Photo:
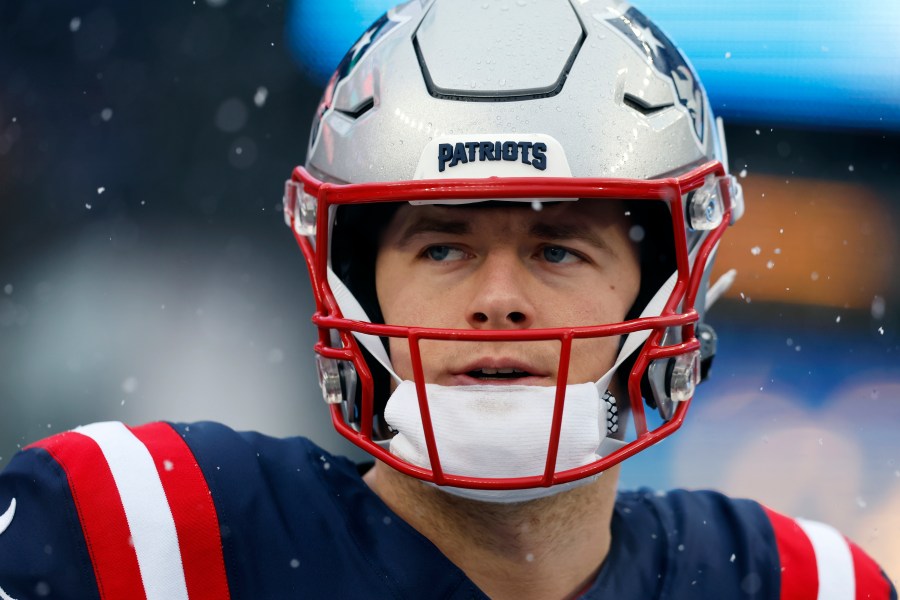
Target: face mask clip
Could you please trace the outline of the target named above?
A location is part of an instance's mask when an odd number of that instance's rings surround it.
[[[285,182],[285,190],[283,200],[283,208],[285,223],[289,226],[293,226],[293,230],[299,235],[316,236],[317,212],[317,201],[316,197],[304,191],[301,184],[290,179]]]

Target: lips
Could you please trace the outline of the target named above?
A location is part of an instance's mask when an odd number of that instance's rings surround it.
[[[463,368],[453,371],[453,384],[460,385],[547,385],[548,372],[544,369],[518,360],[490,357],[472,361]]]
[[[469,371],[467,375],[478,378],[487,378],[510,379],[525,377],[530,375],[530,373],[526,371],[514,368],[503,368],[497,369],[484,367],[480,369]]]

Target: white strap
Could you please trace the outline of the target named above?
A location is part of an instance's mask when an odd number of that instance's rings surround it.
[[[724,168],[725,173],[729,173],[729,163],[727,149],[727,145],[725,139],[725,135],[724,122],[722,117],[716,117],[716,124],[718,136],[718,148],[720,161]]]
[[[183,567],[174,520],[157,470],[152,457],[146,446],[120,422],[105,422],[78,427],[74,431],[91,438],[98,444],[111,472],[122,503],[133,543],[147,600],[187,600],[188,596]]]
[[[1,588],[0,589],[0,600],[16,600],[16,599],[10,596]]]
[[[809,539],[813,547],[816,559],[819,586],[817,600],[853,600],[855,596],[855,580],[853,560],[849,547],[842,534],[832,527],[822,523],[800,519],[795,519]]]
[[[16,498],[14,497],[10,500],[10,505],[0,517],[0,534],[2,534],[8,527],[11,523],[14,517],[16,509]]]
[[[647,340],[652,330],[644,329],[628,334],[625,340],[614,365],[607,373],[596,382],[598,389],[601,394],[607,391],[610,382],[614,373],[629,356]],[[660,316],[676,284],[678,274],[676,270],[670,277],[659,289],[641,313],[640,318]]]
[[[716,282],[708,289],[705,299],[705,310],[709,310],[730,287],[735,281],[737,274],[737,269],[731,269],[718,278]]]
[[[365,311],[353,294],[333,271],[329,266],[327,273],[327,279],[339,307],[344,318],[364,322],[371,323],[371,319],[367,315]],[[380,339],[376,336],[355,332],[353,334],[361,345],[368,350],[377,361],[385,368],[395,381],[399,384],[403,381],[394,371],[389,357]]]

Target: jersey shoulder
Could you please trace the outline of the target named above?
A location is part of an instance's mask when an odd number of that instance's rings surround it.
[[[364,589],[379,597],[420,597],[436,590],[443,598],[472,597],[472,584],[434,546],[398,518],[368,489],[350,459],[332,456],[305,438],[274,438],[253,432],[238,432],[215,422],[183,424],[153,423],[133,428],[120,423],[97,423],[42,440],[17,453],[0,477],[0,597],[120,598],[225,599],[232,597],[354,597]]]
[[[640,490],[620,494],[613,526],[622,531],[625,539],[637,545],[642,537],[651,537],[657,545],[655,551],[644,551],[632,560],[644,567],[644,577],[656,576],[659,582],[654,592],[664,597],[699,596],[709,592],[732,590],[736,597],[798,599],[828,597],[896,599],[896,592],[883,571],[857,546],[829,526],[811,521],[790,518],[750,500],[730,498],[718,492],[677,490],[665,493]]]
[[[88,547],[82,534],[76,501],[70,490],[65,472],[49,453],[39,447],[29,447],[15,454],[0,475],[0,583],[1,597],[22,598],[51,596],[92,599],[99,598],[99,591],[95,582]]]
[[[32,443],[16,455],[0,476],[0,502],[6,510],[0,542],[0,588],[12,598],[43,596],[80,598],[137,597],[228,597],[216,514],[205,478],[189,446],[171,425],[159,422],[131,428],[117,422],[91,424]],[[208,590],[198,596],[192,592],[199,589]]]
[[[760,506],[769,522],[778,552],[781,575],[781,598],[809,598],[836,597],[897,600],[897,592],[887,575],[871,557],[855,543],[833,527],[827,524],[806,519],[789,517],[764,506]]]
[[[357,465],[345,457],[335,456],[303,438],[278,439],[255,433],[244,433],[224,444],[229,435],[208,424],[175,425],[185,437],[206,474],[222,529],[222,545],[233,597],[262,597],[355,598],[365,589],[365,597],[391,598],[396,597],[484,598],[471,581],[430,542],[391,511],[362,480]]]

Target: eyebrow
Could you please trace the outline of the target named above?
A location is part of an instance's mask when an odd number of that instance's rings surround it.
[[[530,235],[545,240],[582,240],[600,249],[610,251],[611,249],[602,236],[598,235],[596,231],[585,223],[580,221],[574,221],[570,222],[559,222],[555,223],[545,222],[537,222],[532,224],[529,230]]]
[[[540,239],[549,241],[558,240],[582,240],[602,250],[612,251],[612,249],[602,236],[585,222],[572,220],[564,222],[556,222],[538,221],[531,224],[528,230],[531,236]],[[472,229],[469,221],[462,219],[452,219],[444,216],[418,215],[408,224],[399,237],[396,244],[402,247],[411,241],[415,236],[426,233],[433,233],[453,235],[466,235],[471,233]]]
[[[418,235],[425,233],[433,233],[455,235],[463,235],[471,233],[471,228],[468,222],[463,220],[455,220],[444,218],[438,218],[422,215],[424,216],[417,216],[403,231],[396,244],[401,247],[405,245],[413,238]]]

